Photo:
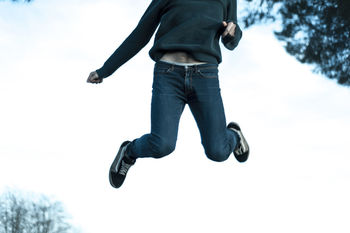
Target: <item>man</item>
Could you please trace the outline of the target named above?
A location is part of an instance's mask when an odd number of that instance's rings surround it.
[[[221,61],[221,55],[219,43],[221,37],[222,42],[227,49],[234,50],[242,36],[242,32],[237,23],[237,0],[153,0],[149,6],[134,30],[104,64],[100,69],[90,73],[87,82],[92,83],[102,83],[103,79],[109,76],[141,50],[147,44],[159,25],[155,38],[153,46],[149,52],[150,56],[155,62],[151,110],[151,132],[131,142],[127,141],[123,142],[110,168],[109,179],[112,186],[118,188],[122,185],[129,169],[135,162],[137,158],[149,157],[160,158],[171,153],[175,148],[180,117],[186,104],[188,104],[200,130],[202,143],[208,158],[214,161],[225,161],[232,152],[238,161],[245,162],[249,154],[249,148],[238,124],[232,122],[227,126],[220,92],[218,76],[218,65]]]

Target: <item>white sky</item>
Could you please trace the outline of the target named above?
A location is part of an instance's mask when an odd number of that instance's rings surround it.
[[[149,131],[149,123],[153,62],[148,56],[152,41],[136,56],[100,85],[90,85],[85,82],[88,74],[99,67],[134,28],[147,6],[149,1],[76,0],[72,1],[36,0],[30,5],[0,2],[0,190],[9,187],[46,194],[64,203],[74,222],[85,233],[142,232],[234,232],[246,233],[256,232],[282,233],[336,232],[350,232],[349,168],[350,90],[311,72],[309,67],[298,63],[294,58],[287,55],[268,27],[258,27],[246,30],[239,46],[234,52],[222,49],[224,62],[220,66],[220,82],[228,121],[239,121],[251,148],[251,156],[247,163],[241,165],[232,157],[224,163],[216,163],[206,159],[200,141],[198,130],[188,108],[184,112],[180,126],[177,147],[174,153],[160,160],[141,159],[132,167],[122,188],[118,190],[111,188],[108,181],[108,169],[122,141],[136,138]]]

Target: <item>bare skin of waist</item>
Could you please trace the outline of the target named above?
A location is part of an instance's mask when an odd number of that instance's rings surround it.
[[[207,62],[202,62],[195,59],[192,56],[185,52],[180,52],[175,51],[177,52],[168,52],[164,54],[160,60],[163,61],[168,62],[185,63],[193,63],[204,64]]]

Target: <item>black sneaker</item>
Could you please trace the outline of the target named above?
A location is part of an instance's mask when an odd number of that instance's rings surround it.
[[[130,142],[131,141],[127,141],[123,142],[110,168],[109,173],[109,180],[111,185],[115,188],[119,188],[123,183],[125,179],[127,173],[130,167],[135,164],[136,160],[126,156],[126,149]]]
[[[234,122],[232,122],[226,127],[237,133],[239,137],[239,140],[237,144],[235,150],[234,148],[233,153],[236,159],[240,162],[244,162],[248,159],[249,153],[249,147],[247,142],[242,133],[240,128],[238,124]]]

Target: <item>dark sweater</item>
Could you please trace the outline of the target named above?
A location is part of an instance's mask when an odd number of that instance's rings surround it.
[[[160,23],[159,28],[155,36],[154,44],[149,53],[150,57],[157,62],[166,52],[177,51],[186,52],[199,61],[218,64],[222,61],[219,43],[220,37],[224,30],[222,22],[224,21],[237,23],[237,0],[153,0],[149,6],[134,30],[120,46],[108,59],[101,68],[97,70],[99,77],[104,78],[109,76],[121,66],[135,55],[148,43]],[[242,36],[242,32],[237,24],[234,36],[228,35],[221,39],[226,48],[233,50],[237,45]]]

